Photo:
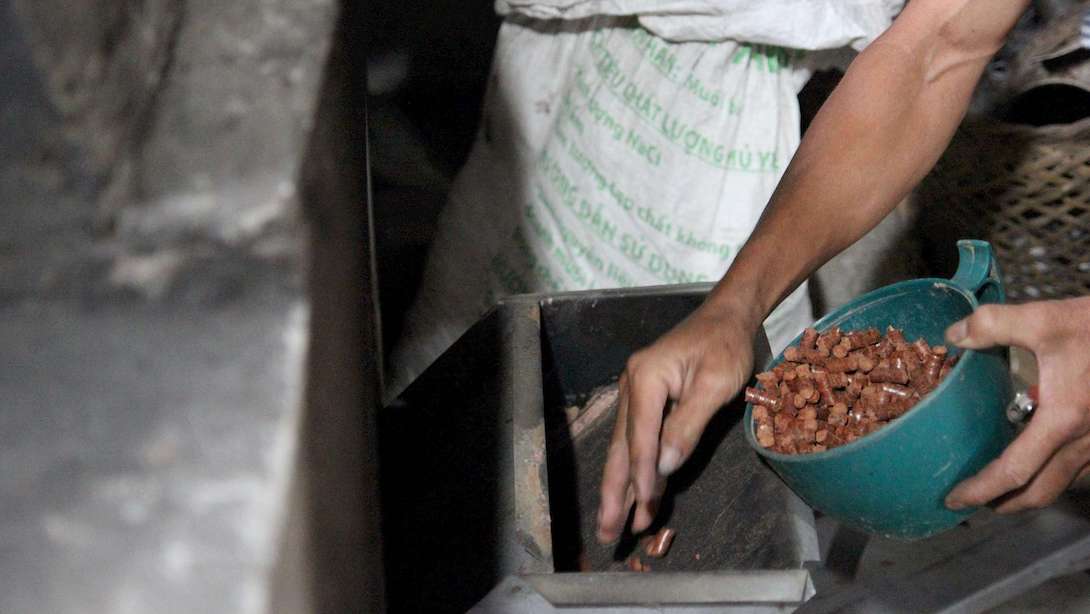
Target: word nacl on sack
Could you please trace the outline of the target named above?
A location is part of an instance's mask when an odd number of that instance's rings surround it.
[[[662,159],[662,154],[658,147],[647,142],[635,131],[630,127],[624,142],[641,157],[653,166],[660,166]]]

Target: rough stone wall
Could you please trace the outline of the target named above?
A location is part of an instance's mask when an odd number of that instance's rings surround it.
[[[362,98],[339,98],[339,113],[331,117],[320,89],[339,4],[334,0],[180,0],[16,0],[0,3],[0,50],[27,53],[0,55],[8,88],[0,97],[0,203],[0,307],[0,398],[4,398],[0,490],[0,504],[0,541],[10,547],[0,566],[12,589],[0,592],[0,611],[126,611],[187,612],[352,611],[381,601],[378,555],[361,556],[377,537],[374,509],[365,507],[368,445],[359,415],[379,397],[376,352],[374,292],[367,282],[366,164]],[[305,283],[310,254],[299,193],[311,193],[306,209],[328,204],[328,215],[314,213],[310,221],[325,276]],[[322,173],[309,172],[311,187],[297,187],[308,150],[323,162]],[[310,143],[315,114],[325,115],[323,137]],[[292,552],[299,531],[308,553]],[[310,371],[327,378],[315,384]]]
[[[120,0],[105,3],[92,0],[12,0],[12,6],[29,40],[33,55],[44,77],[44,84],[52,104],[68,123],[68,133],[86,152],[86,161],[92,174],[101,177],[108,176],[116,160],[128,151],[124,145],[145,122],[158,92],[171,57],[184,9],[184,0]]]

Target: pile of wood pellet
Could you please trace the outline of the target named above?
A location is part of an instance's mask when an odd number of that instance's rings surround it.
[[[785,454],[801,454],[822,451],[845,444],[879,429],[905,413],[942,380],[957,361],[957,356],[950,355],[945,346],[930,346],[923,338],[908,343],[900,330],[890,327],[884,336],[876,329],[843,333],[838,327],[820,334],[813,328],[806,329],[799,345],[786,348],[782,362],[771,370],[757,375],[758,387],[745,389],[745,400],[752,404],[756,440],[764,447]]]

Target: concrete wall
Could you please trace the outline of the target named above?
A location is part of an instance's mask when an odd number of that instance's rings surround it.
[[[376,300],[371,269],[363,61],[349,56],[362,46],[359,26],[341,27],[333,60],[334,23],[360,19],[333,0],[126,0],[115,2],[18,0],[0,4],[0,62],[9,86],[0,96],[0,346],[0,465],[0,540],[9,556],[0,557],[0,611],[313,612],[381,611],[381,562],[369,421],[380,396]]]
[[[36,62],[40,67],[46,90],[54,107],[68,122],[69,134],[80,142],[87,154],[86,162],[96,175],[107,176],[118,157],[126,153],[125,143],[142,127],[161,87],[182,20],[184,0],[120,0],[105,3],[92,0],[11,0],[14,11],[22,23]]]

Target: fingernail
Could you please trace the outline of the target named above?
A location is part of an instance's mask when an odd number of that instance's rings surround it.
[[[959,510],[965,507],[961,502],[956,499],[951,497],[947,497],[945,501],[946,507],[951,510]]]
[[[952,325],[947,329],[946,334],[947,339],[952,343],[956,343],[964,339],[967,335],[967,330],[968,326],[966,320],[961,320]]]
[[[665,476],[672,474],[677,469],[680,462],[680,453],[675,447],[664,447],[660,453],[658,465],[658,471],[660,475]]]

